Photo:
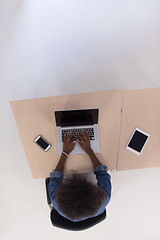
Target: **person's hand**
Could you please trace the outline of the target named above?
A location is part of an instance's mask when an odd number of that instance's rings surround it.
[[[82,136],[79,132],[78,134],[80,139],[81,140],[77,139],[78,144],[79,143],[83,150],[86,150],[84,151],[88,154],[91,149],[92,151],[90,143],[89,134],[85,131],[81,130],[82,134]]]
[[[71,132],[67,132],[69,133],[65,134],[64,138],[63,147],[63,151],[68,154],[70,154],[70,152],[74,149],[75,145],[75,142],[77,141],[73,141],[73,137]]]

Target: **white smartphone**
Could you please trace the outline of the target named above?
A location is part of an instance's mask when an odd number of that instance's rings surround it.
[[[135,129],[126,147],[127,149],[136,154],[139,155],[141,154],[144,147],[144,146],[148,140],[149,136],[151,135],[138,128],[135,128]]]
[[[45,139],[43,139],[40,135],[38,136],[37,137],[34,141],[36,143],[46,152],[51,148],[51,144],[47,143]]]

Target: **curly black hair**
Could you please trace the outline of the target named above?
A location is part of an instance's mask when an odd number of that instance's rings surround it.
[[[103,202],[106,197],[106,192],[99,186],[87,181],[84,177],[79,174],[73,174],[71,178],[67,178],[63,179],[60,185],[56,188],[55,193],[56,200],[58,207],[58,208],[65,216],[71,220],[74,220],[83,218],[87,217],[91,217],[96,214],[96,213],[102,204]]]

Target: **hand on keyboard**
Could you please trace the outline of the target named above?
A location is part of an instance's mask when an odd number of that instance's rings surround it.
[[[81,140],[77,139],[77,141],[80,145],[85,151],[87,154],[91,149],[90,141],[89,134],[87,132],[82,130],[81,133],[82,131],[82,136],[80,133],[78,134],[80,139]]]
[[[65,135],[63,145],[63,151],[68,154],[70,154],[70,152],[74,149],[75,145],[75,142],[77,142],[72,140],[74,140],[71,132],[69,132]]]
[[[81,130],[87,132],[89,135],[90,140],[94,140],[94,128],[92,127],[87,128],[79,129],[81,128],[76,129],[78,128],[68,129],[63,129],[62,132],[62,143],[64,140],[64,135],[68,133],[68,132],[72,132],[72,135],[74,139],[75,140],[79,139],[80,140],[79,134],[78,134],[79,132],[82,136],[83,137]]]

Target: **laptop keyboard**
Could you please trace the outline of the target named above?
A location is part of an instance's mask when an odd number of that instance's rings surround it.
[[[80,141],[79,135],[78,137],[78,133],[82,134],[81,131],[82,130],[86,131],[89,135],[90,140],[94,140],[94,128],[79,128],[77,129],[68,129],[62,130],[62,143],[64,140],[64,135],[68,133],[68,132],[72,132],[73,140],[79,139]]]

